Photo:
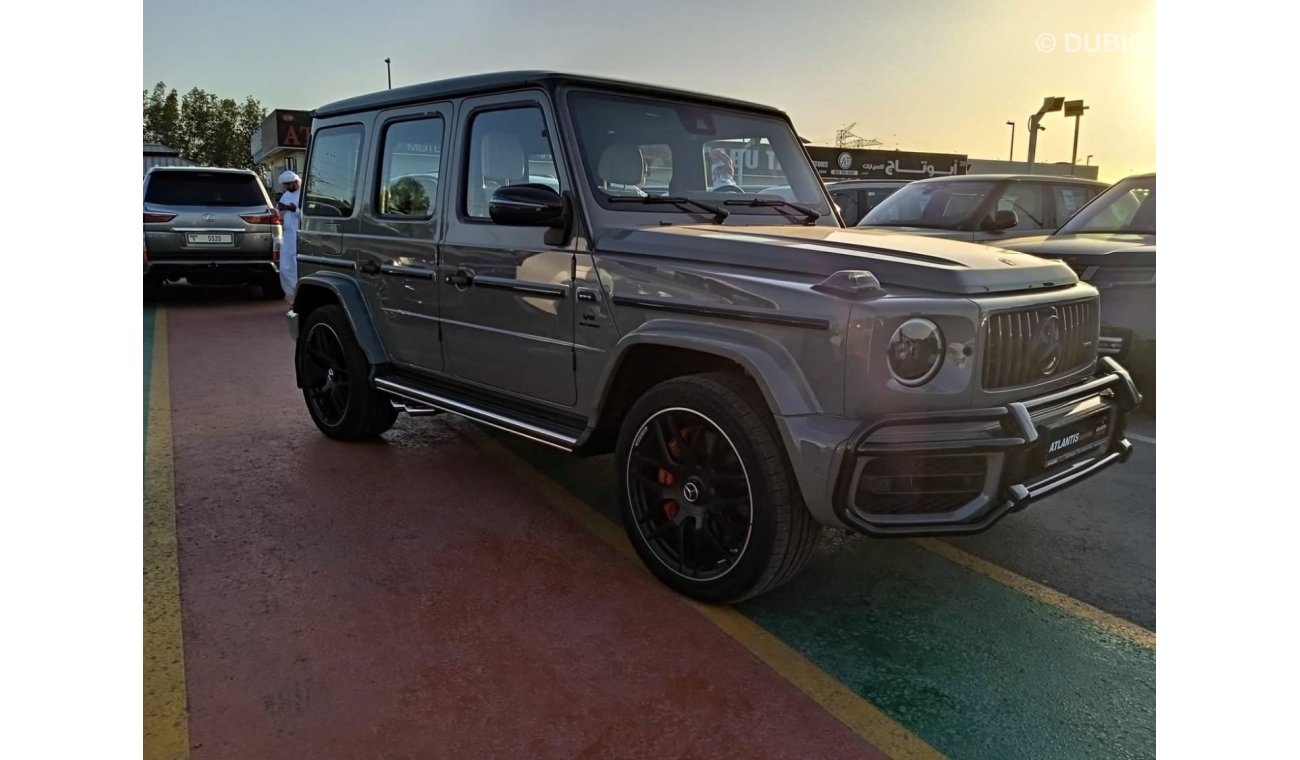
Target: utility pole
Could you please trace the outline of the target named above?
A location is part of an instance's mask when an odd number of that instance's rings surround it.
[[[385,58],[385,62],[387,67],[388,75],[388,89],[391,89],[391,58]]]
[[[1075,175],[1075,167],[1077,164],[1077,152],[1080,121],[1084,111],[1090,108],[1083,105],[1083,100],[1076,100],[1064,103],[1064,116],[1069,117],[1073,116],[1076,120],[1073,145],[1071,165],[1071,176]]]
[[[1013,121],[1004,122],[1011,127],[1011,138],[1009,156],[1008,162],[1014,161],[1014,149],[1015,129],[1016,123]]]
[[[1038,112],[1030,116],[1029,121],[1030,137],[1029,135],[1028,173],[1033,174],[1036,152],[1037,132],[1047,128],[1040,126],[1040,121],[1045,114],[1062,110],[1064,103],[1064,98],[1056,97],[1046,97]]]

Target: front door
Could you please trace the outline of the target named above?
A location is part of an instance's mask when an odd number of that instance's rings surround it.
[[[447,229],[438,271],[446,367],[450,375],[476,384],[554,404],[570,406],[576,402],[573,335],[573,250],[545,244],[543,228],[503,226],[492,223],[488,211],[492,191],[501,186],[533,183],[566,190],[569,182],[554,158],[553,115],[537,93],[531,92],[466,100],[459,118],[456,178],[455,207],[447,215]]]

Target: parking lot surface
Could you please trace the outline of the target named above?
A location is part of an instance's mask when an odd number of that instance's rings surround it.
[[[1155,420],[1140,420],[1134,460],[1011,518],[981,536],[949,541],[877,540],[830,531],[806,571],[787,586],[732,609],[692,604],[662,587],[633,558],[618,525],[609,457],[577,459],[446,416],[400,419],[379,441],[357,444],[334,443],[314,429],[295,386],[283,302],[256,301],[240,291],[169,288],[160,305],[145,308],[146,743],[153,757],[824,757],[1087,758],[1155,756]]]

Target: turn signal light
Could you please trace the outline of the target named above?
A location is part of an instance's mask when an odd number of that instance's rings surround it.
[[[145,212],[143,215],[143,223],[160,223],[169,221],[175,218],[176,214],[151,213]]]

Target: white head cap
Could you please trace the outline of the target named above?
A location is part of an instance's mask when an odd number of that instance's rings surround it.
[[[279,180],[281,184],[286,184],[292,182],[299,182],[300,180],[299,176],[294,171],[285,171],[280,175]]]

